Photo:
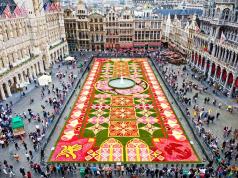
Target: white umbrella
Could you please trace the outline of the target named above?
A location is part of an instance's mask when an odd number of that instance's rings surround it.
[[[47,85],[52,82],[52,80],[51,76],[47,75],[43,75],[39,77],[38,80],[40,86],[44,86]]]
[[[75,58],[74,57],[68,56],[69,57],[65,58],[65,61],[75,61]]]

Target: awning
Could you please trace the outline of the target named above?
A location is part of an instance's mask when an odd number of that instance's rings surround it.
[[[133,43],[120,43],[120,48],[133,48]]]
[[[24,124],[22,118],[18,116],[14,117],[12,119],[12,128],[15,129],[24,127]]]
[[[144,47],[147,43],[143,42],[134,42],[134,46],[140,47]]]
[[[160,46],[161,46],[161,42],[148,42],[148,46],[154,47],[155,45],[155,47]]]
[[[40,86],[45,86],[52,82],[51,76],[47,75],[43,75],[39,77],[38,80]]]

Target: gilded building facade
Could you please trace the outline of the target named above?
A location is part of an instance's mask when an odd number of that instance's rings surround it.
[[[45,13],[44,10],[39,8],[42,3],[41,0],[32,0],[27,3],[28,14],[23,17],[7,18],[1,18],[0,21],[0,92],[1,100],[4,100],[15,92],[20,85],[20,84],[32,82],[40,74],[44,73],[45,69],[49,68],[52,64],[61,59],[66,55],[68,55],[68,47],[65,36],[65,29],[64,25],[63,12],[59,11]]]
[[[176,24],[176,20],[167,20],[163,22],[162,30],[163,38],[166,41],[177,46],[177,49],[185,51],[190,57],[188,58],[190,63],[206,77],[207,81],[211,82],[214,88],[218,89],[226,95],[230,97],[234,97],[237,96],[238,90],[238,53],[237,49],[238,41],[238,16],[237,5],[234,0],[226,1],[220,0],[215,3],[205,4],[203,16],[198,19],[200,20],[193,20],[193,23],[189,22],[192,28],[182,28],[180,24]]]

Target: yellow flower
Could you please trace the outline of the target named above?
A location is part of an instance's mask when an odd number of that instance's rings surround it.
[[[74,152],[78,151],[82,149],[82,145],[74,144],[76,145],[70,146],[72,145],[66,146],[65,145],[61,147],[63,147],[63,148],[59,154],[58,154],[56,158],[60,157],[61,156],[66,156],[64,157],[69,158],[71,155],[73,159],[76,159],[76,154]]]

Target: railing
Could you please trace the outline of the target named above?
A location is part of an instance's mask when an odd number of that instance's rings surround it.
[[[10,69],[10,68],[4,72],[0,74],[0,81],[3,77],[4,76],[8,74],[8,73],[13,72],[25,64],[30,62],[37,58],[38,56],[39,58],[39,55],[35,55],[37,56],[34,56],[30,58],[27,60],[26,60],[23,62]]]
[[[231,4],[235,3],[235,0],[216,0],[216,3],[230,3],[228,4],[233,3]]]

